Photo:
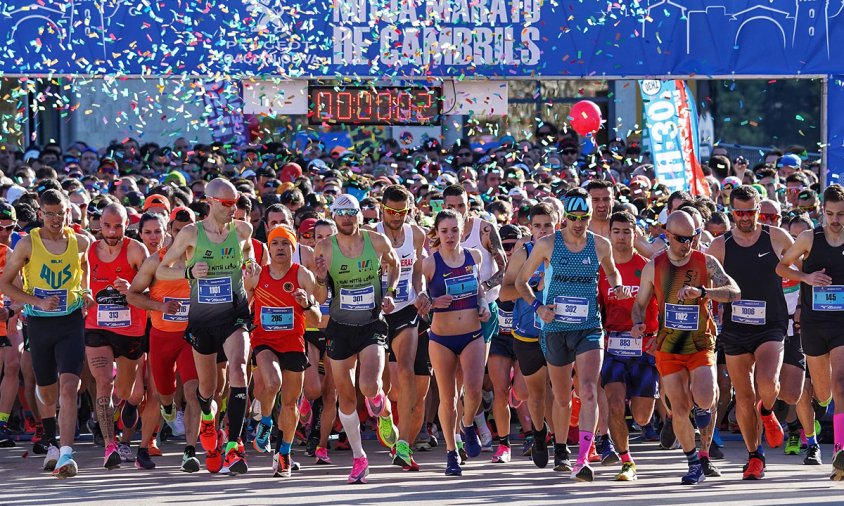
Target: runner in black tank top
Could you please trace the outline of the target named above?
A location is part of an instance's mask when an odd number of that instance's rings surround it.
[[[761,451],[761,426],[765,427],[765,437],[769,447],[775,448],[783,444],[784,432],[772,409],[779,395],[780,385],[779,381],[784,352],[784,341],[787,328],[788,312],[782,286],[782,278],[775,272],[780,258],[792,243],[791,237],[783,230],[758,223],[761,196],[751,186],[742,186],[733,190],[730,202],[736,228],[713,241],[708,253],[723,263],[725,272],[737,282],[741,292],[741,299],[724,304],[723,327],[718,339],[725,353],[727,369],[736,393],[736,416],[748,453],[748,462],[743,473],[743,480],[758,480],[764,476],[765,460]]]
[[[792,247],[786,252],[777,268],[778,273],[791,279],[801,282],[801,336],[813,385],[814,397],[822,407],[834,401],[833,427],[835,448],[831,480],[844,481],[844,454],[841,450],[844,442],[844,391],[838,379],[844,377],[844,297],[844,188],[837,184],[832,184],[824,192],[823,226],[802,232]],[[792,266],[802,257],[802,271]]]

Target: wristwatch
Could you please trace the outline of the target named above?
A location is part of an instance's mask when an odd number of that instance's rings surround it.
[[[702,285],[697,287],[701,292],[700,298],[702,298],[706,297],[707,293],[708,293],[706,288]]]

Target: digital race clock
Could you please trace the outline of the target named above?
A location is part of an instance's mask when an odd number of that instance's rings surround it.
[[[442,97],[442,88],[408,87],[393,86],[379,87],[349,86],[345,87],[318,86],[309,86],[309,122],[313,125],[325,123],[334,124],[377,125],[439,125],[441,121]]]

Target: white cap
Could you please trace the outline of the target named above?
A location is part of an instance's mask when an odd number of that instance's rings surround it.
[[[341,194],[336,198],[331,206],[331,212],[333,213],[338,210],[345,209],[355,209],[360,211],[360,205],[358,199],[352,195],[348,194]]]
[[[17,185],[13,185],[7,190],[6,197],[6,201],[10,204],[14,204],[20,197],[26,193],[26,190],[22,187]]]
[[[514,187],[509,191],[508,196],[511,197],[520,196],[524,199],[527,199],[528,197],[526,193],[522,188],[518,187]]]
[[[664,207],[658,216],[658,223],[661,225],[665,225],[667,222],[668,216],[667,207]]]

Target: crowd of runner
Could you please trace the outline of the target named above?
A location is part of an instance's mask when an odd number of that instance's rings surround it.
[[[181,471],[244,474],[250,462],[271,466],[277,478],[301,469],[291,450],[300,445],[315,465],[330,464],[332,452],[352,451],[349,483],[365,483],[370,469],[361,431],[373,431],[397,467],[418,472],[413,453],[445,445],[445,475],[460,475],[469,459],[506,467],[515,454],[581,481],[593,481],[592,464],[619,465],[616,481],[637,479],[629,434],[633,430],[667,450],[680,446],[689,464],[681,483],[694,485],[719,474],[723,431],[739,431],[748,453],[742,479],[764,478],[767,452],[777,447],[811,465],[822,465],[819,420],[832,418],[832,480],[844,476],[844,188],[819,185],[818,168],[799,146],[771,151],[755,166],[718,148],[704,166],[710,196],[695,196],[660,185],[646,151],[618,140],[584,157],[579,139],[544,123],[529,141],[503,136],[493,149],[477,150],[462,142],[446,150],[434,139],[412,150],[391,139],[366,152],[327,148],[316,138],[299,150],[280,143],[235,149],[221,144],[192,145],[180,137],[171,148],[125,140],[100,149],[78,142],[64,149],[56,143],[20,152],[10,145],[0,148],[0,291],[4,304],[0,316],[0,447],[12,447],[30,438],[34,453],[44,455],[43,469],[62,479],[78,474],[73,449],[78,434],[89,433],[104,450],[103,467],[153,469],[168,436],[185,437]]]

